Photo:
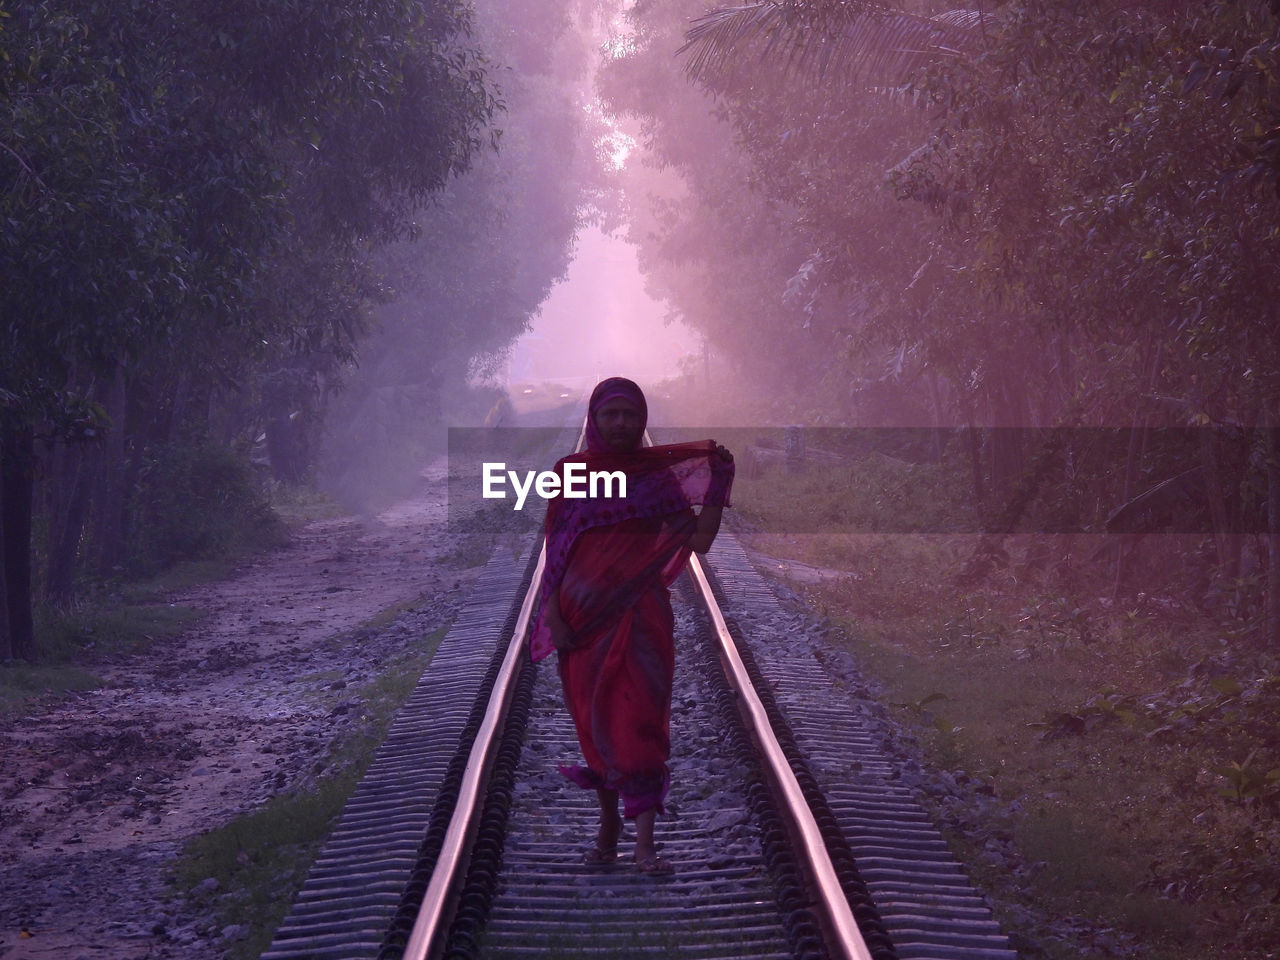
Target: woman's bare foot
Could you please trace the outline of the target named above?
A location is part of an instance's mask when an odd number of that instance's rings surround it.
[[[602,813],[600,826],[596,843],[597,847],[602,850],[615,850],[621,834],[623,824],[622,819],[615,811],[611,816],[606,813]]]
[[[674,865],[669,861],[655,854],[642,858],[638,854],[635,859],[635,868],[640,874],[651,876],[669,876],[675,873]]]
[[[602,789],[597,789],[601,807],[601,819],[595,849],[588,854],[588,862],[597,863],[611,862],[617,858],[616,848],[622,831],[623,822],[617,808],[618,796],[616,792]]]
[[[634,857],[637,869],[646,874],[667,874],[673,872],[671,864],[658,856],[654,836],[654,827],[656,816],[656,810],[651,809],[638,814],[635,818],[636,838],[634,850]]]
[[[593,846],[587,850],[583,857],[583,863],[591,866],[610,865],[616,862],[618,858],[616,847],[612,848],[602,848],[597,846]]]

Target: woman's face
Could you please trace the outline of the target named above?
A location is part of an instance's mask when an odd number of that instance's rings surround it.
[[[594,416],[597,429],[612,451],[619,452],[631,451],[638,448],[643,434],[643,421],[640,409],[630,400],[617,396],[605,402],[597,408]]]

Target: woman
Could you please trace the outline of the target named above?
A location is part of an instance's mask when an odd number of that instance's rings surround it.
[[[597,842],[586,858],[589,863],[613,863],[622,826],[617,803],[636,824],[635,864],[642,873],[671,874],[672,864],[657,855],[652,832],[668,788],[669,722],[674,660],[674,622],[667,588],[684,567],[691,551],[706,553],[717,534],[734,473],[730,452],[710,441],[642,448],[648,406],[638,385],[617,376],[598,383],[587,406],[586,451],[560,460],[558,473],[567,462],[585,463],[586,471],[621,471],[626,477],[626,498],[553,499],[548,502],[546,525],[547,558],[541,588],[541,613],[531,638],[531,654],[536,661],[556,649],[566,705],[572,716],[586,763],[560,770],[576,784],[596,791],[602,809]]]

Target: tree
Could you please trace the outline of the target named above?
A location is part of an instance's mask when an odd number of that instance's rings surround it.
[[[977,44],[986,20],[980,10],[949,10],[928,16],[879,0],[784,2],[761,0],[752,4],[717,8],[695,20],[677,54],[685,54],[688,75],[719,89],[740,85],[748,74],[763,66],[772,78],[786,77],[797,83],[816,86],[828,83],[844,86],[848,91],[902,87],[922,68],[960,55]]]
[[[638,83],[619,83],[615,104],[640,110],[652,154],[677,165],[696,198],[668,215],[664,234],[728,208],[721,198],[754,190],[755,206],[771,211],[771,244],[711,287],[748,285],[773,276],[759,296],[768,316],[708,331],[721,348],[791,352],[800,337],[822,341],[824,359],[807,378],[829,397],[852,385],[842,416],[867,417],[872,385],[898,381],[897,406],[928,381],[938,418],[976,424],[1197,424],[1249,428],[1277,401],[1275,287],[1276,83],[1275,13],[1267,2],[1189,6],[1024,0],[1003,4],[987,15],[947,13],[940,5],[807,2],[724,8],[700,20],[685,38],[688,68],[716,98],[714,119],[704,107],[700,134],[672,122],[675,110]],[[678,47],[664,14],[646,9],[616,68],[619,78]],[[1038,457],[1029,449],[992,444],[978,461],[977,489],[1010,491]],[[696,256],[712,261],[761,227],[746,211],[702,235]],[[733,130],[733,160],[710,163],[689,147],[727,125]],[[1220,470],[1208,487],[1221,520],[1242,477]],[[783,285],[773,271],[797,240],[807,250]],[[1229,576],[1241,540],[1219,537],[1218,559]],[[1158,461],[1141,462],[1139,443],[1125,472],[1133,482]],[[1200,454],[1211,476],[1219,454],[1211,443]],[[806,322],[797,324],[786,307],[799,303]],[[886,203],[887,188],[911,205]]]
[[[412,213],[474,157],[495,104],[480,58],[466,43],[467,8],[445,1],[418,10],[396,2],[243,4],[41,1],[20,6],[0,22],[0,98],[6,107],[0,135],[0,208],[9,226],[0,240],[6,283],[3,322],[6,349],[0,361],[6,482],[23,488],[6,499],[5,549],[10,644],[19,655],[30,655],[29,606],[28,482],[34,475],[18,462],[37,436],[57,440],[68,411],[112,397],[113,460],[102,465],[95,504],[108,564],[122,524],[121,474],[129,388],[166,381],[151,365],[186,350],[186,391],[205,394],[261,361],[263,346],[286,343],[293,357],[347,352],[367,303],[361,278],[370,248],[412,229]],[[332,268],[339,279],[317,289],[306,277]],[[70,530],[58,549],[73,549],[78,538]],[[53,498],[75,513],[77,496]]]
[[[473,378],[483,380],[486,367],[496,366],[567,268],[576,232],[601,188],[594,140],[600,135],[584,105],[590,53],[581,36],[589,30],[589,9],[539,0],[479,7],[475,35],[490,57],[494,74],[502,78],[499,149],[484,154],[418,215],[415,235],[380,251],[375,265],[394,295],[376,311],[370,336],[359,345],[357,365],[328,409],[321,476],[325,485],[345,498],[364,502],[404,491],[439,440],[446,409],[456,414]]]

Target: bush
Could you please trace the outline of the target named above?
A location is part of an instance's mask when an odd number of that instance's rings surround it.
[[[281,543],[285,529],[255,484],[247,464],[228,449],[204,440],[195,444],[170,446],[153,454],[140,472],[140,479],[130,501],[130,520],[126,552],[130,573],[148,575],[180,561],[214,559]]]

